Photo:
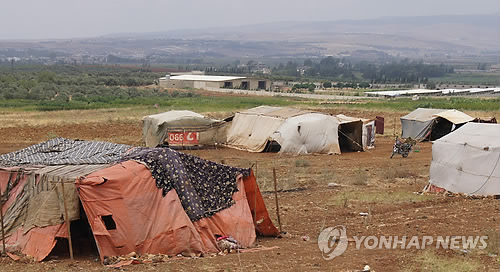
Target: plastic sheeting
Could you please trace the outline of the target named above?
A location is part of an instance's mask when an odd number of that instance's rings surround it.
[[[263,152],[269,141],[276,141],[281,147],[279,152],[286,153],[299,154],[316,153],[339,154],[341,153],[339,137],[346,139],[352,144],[350,149],[355,150],[363,150],[362,135],[362,119],[349,117],[343,115],[333,116],[321,113],[314,112],[290,108],[285,108],[264,106],[260,106],[235,115],[230,129],[228,133],[228,146],[239,149],[246,150],[253,152]],[[342,132],[338,127],[343,124],[352,124],[354,127],[349,127],[349,131]]]
[[[0,156],[0,166],[42,165],[44,166],[51,165],[70,165],[93,164],[107,164],[119,160],[132,146],[99,141],[90,141],[76,140],[61,138],[54,138],[42,143],[36,144],[20,150],[6,154]]]
[[[0,182],[2,198],[7,200],[2,204],[6,234],[7,251],[27,254],[39,261],[43,260],[51,251],[56,243],[56,237],[68,238],[64,221],[64,207],[60,182],[65,182],[64,193],[70,222],[79,218],[79,200],[81,200],[88,217],[101,257],[125,254],[134,251],[141,253],[157,253],[176,254],[184,252],[217,252],[214,234],[231,235],[247,246],[251,245],[255,239],[255,232],[264,235],[277,235],[278,231],[271,221],[252,172],[248,177],[239,176],[235,181],[238,191],[233,194],[232,199],[235,204],[210,216],[191,223],[183,207],[175,190],[170,190],[164,198],[161,189],[157,188],[150,171],[146,166],[134,161],[127,161],[110,167],[106,165],[72,165],[0,168]],[[80,193],[77,193],[73,183],[77,179]],[[87,178],[79,178],[90,174]]]
[[[271,137],[278,142],[281,146],[280,152],[298,154],[319,153],[336,154],[340,154],[340,149],[338,137],[338,132],[339,122],[336,117],[318,113],[309,113],[303,115],[292,117],[284,122]]]
[[[456,110],[434,109],[419,108],[401,118],[402,132],[401,138],[406,138],[410,137],[417,140],[422,140],[428,138],[431,132],[436,124],[436,118],[440,117],[441,118],[445,119],[454,124],[462,124],[473,120],[475,119],[462,112]],[[449,132],[452,130],[448,130],[445,132]]]
[[[443,118],[455,124],[460,124],[473,121],[475,118],[472,117],[462,112],[455,110],[445,110],[447,111],[440,112],[436,114],[434,114],[434,116]]]
[[[218,120],[207,118],[200,114],[191,111],[183,110],[176,110],[158,114],[146,116],[143,119],[143,139],[147,147],[154,147],[165,142],[169,132],[199,132],[200,134],[199,144],[202,145],[207,144],[222,143],[226,141],[226,122]]]
[[[228,131],[227,144],[230,147],[238,149],[245,150],[252,152],[263,152],[268,142],[273,140],[271,135],[289,118],[311,112],[290,108],[286,108],[266,106],[259,106],[236,114]]]
[[[432,161],[430,169],[430,183],[435,186],[457,193],[463,193],[471,195],[500,195],[500,125],[496,124],[491,124],[467,123],[455,131],[433,142],[432,151]]]
[[[228,208],[234,203],[232,197],[237,188],[235,180],[238,175],[250,176],[250,168],[237,168],[203,159],[192,155],[180,152],[167,148],[142,148],[131,154],[127,159],[139,161],[147,166],[156,182],[156,186],[163,191],[164,196],[172,189],[176,190],[182,205],[191,220],[195,221],[203,217],[209,217],[221,210]]]
[[[214,234],[231,235],[245,246],[249,246],[255,241],[255,228],[252,209],[260,211],[257,218],[263,217],[257,225],[257,230],[262,229],[267,235],[275,235],[279,233],[269,220],[265,206],[257,205],[251,208],[246,192],[247,188],[241,175],[237,181],[238,191],[233,195],[234,205],[217,213],[210,217],[201,219],[193,223],[184,210],[175,190],[170,190],[163,198],[162,191],[157,188],[149,170],[142,164],[132,161],[127,161],[106,169],[96,172],[76,182],[81,201],[90,223],[102,259],[106,256],[124,255],[133,251],[140,254],[147,253],[159,253],[173,255],[185,252],[190,253],[217,252]],[[260,194],[250,196],[262,200]]]

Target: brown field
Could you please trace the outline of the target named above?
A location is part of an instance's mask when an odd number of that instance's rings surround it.
[[[235,166],[246,167],[253,166],[265,200],[273,221],[277,224],[274,194],[272,194],[272,169],[276,168],[279,189],[285,190],[278,193],[282,228],[286,233],[283,238],[258,237],[255,246],[280,247],[273,250],[197,258],[175,258],[163,263],[131,265],[121,269],[132,271],[280,271],[359,271],[367,264],[375,271],[499,271],[500,263],[500,200],[489,198],[471,198],[438,194],[416,194],[427,184],[431,154],[431,143],[419,143],[419,150],[405,159],[399,156],[389,159],[393,142],[393,132],[400,130],[397,118],[405,112],[381,112],[357,110],[344,110],[340,108],[334,112],[363,117],[385,116],[386,120],[386,135],[377,135],[376,148],[365,152],[355,152],[338,155],[316,155],[294,156],[271,153],[250,153],[226,148],[186,151],[204,158]],[[58,136],[88,140],[102,140],[137,145],[141,145],[142,129],[140,119],[143,115],[154,113],[151,109],[121,109],[115,110],[73,111],[41,113],[37,112],[3,112],[0,116],[0,155]],[[391,235],[404,236],[423,235],[438,236],[489,235],[488,246],[485,250],[476,249],[466,253],[452,250],[436,249],[434,244],[424,250],[412,249],[355,249],[355,242],[350,242],[346,253],[329,261],[323,259],[317,245],[317,238],[323,227],[345,225],[348,236]],[[0,258],[0,271],[99,271],[110,270],[94,260],[97,256],[78,255],[73,263],[65,253],[50,256],[42,263],[29,264],[13,261],[5,257]],[[342,186],[328,187],[332,181]],[[370,213],[367,217],[359,216],[361,212]],[[309,236],[309,241],[303,241],[302,236]]]

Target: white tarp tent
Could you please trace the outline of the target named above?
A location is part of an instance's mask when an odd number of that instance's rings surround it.
[[[455,131],[433,142],[432,151],[432,162],[430,168],[430,184],[447,190],[452,192],[473,195],[500,195],[500,125],[496,124],[476,123],[467,123]]]
[[[341,153],[338,141],[338,127],[340,124],[335,117],[319,113],[308,113],[298,116],[292,117],[285,121],[270,137],[281,145],[280,152],[298,154],[316,153],[337,154]]]
[[[419,108],[400,118],[402,127],[402,138],[406,138],[410,137],[417,140],[422,140],[430,138],[432,140],[437,139],[452,131],[460,125],[474,120],[474,118],[462,112],[456,110],[434,109]]]
[[[289,108],[285,108],[264,106],[260,106],[243,112],[237,113],[233,119],[231,127],[228,132],[228,146],[239,149],[255,152],[263,152],[271,141],[280,144],[280,152],[296,154],[318,153],[337,154],[341,154],[341,146],[353,150],[363,150],[362,137],[362,131],[363,121],[359,118],[354,118],[346,117],[343,119],[338,117],[320,113]]]
[[[226,142],[226,133],[227,123],[223,121],[207,118],[200,114],[191,111],[183,110],[175,110],[143,117],[143,139],[147,147],[153,147],[167,142],[170,146],[181,145],[212,145]]]

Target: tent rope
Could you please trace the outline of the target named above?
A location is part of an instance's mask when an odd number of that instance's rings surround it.
[[[338,131],[348,139],[352,142],[356,144],[358,146],[364,151],[369,153],[373,156],[375,156],[372,152],[367,149],[365,150],[363,146],[361,145],[356,141],[348,136],[343,132],[339,129]]]
[[[497,161],[490,174],[487,178],[485,182],[476,190],[474,192],[470,193],[471,195],[474,194],[483,188],[488,182],[493,174],[494,171],[497,167],[500,160],[500,153],[499,155],[499,159],[498,157]]]

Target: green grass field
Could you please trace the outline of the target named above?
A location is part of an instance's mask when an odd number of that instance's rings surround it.
[[[460,110],[483,111],[500,111],[500,98],[474,98],[452,97],[442,98],[424,97],[414,102],[411,98],[402,98],[386,100],[363,100],[364,103],[356,104],[346,104],[345,107],[352,108],[377,109],[380,110],[405,111],[411,111],[417,108],[431,108],[454,109]],[[337,105],[327,104],[322,104],[321,107],[334,107]]]
[[[150,106],[157,105],[162,108],[191,110],[201,112],[212,112],[233,111],[251,108],[262,105],[279,106],[307,106],[318,107],[327,109],[340,106],[336,104],[323,104],[318,100],[309,100],[287,97],[254,97],[220,96],[213,97],[205,96],[198,96],[194,97],[170,97],[148,98],[118,99],[110,99],[106,101],[98,102],[70,101],[46,101],[24,100],[0,100],[0,108],[6,110],[48,111],[59,110],[117,108],[140,106]],[[419,108],[438,108],[479,111],[500,111],[500,98],[466,98],[458,97],[438,98],[424,97],[417,101],[414,101],[409,98],[403,98],[387,100],[375,100],[365,99],[362,103],[341,105],[343,107],[381,110],[404,111],[409,111]]]
[[[233,96],[221,97],[195,96],[197,97],[167,97],[145,98],[121,99],[111,99],[104,102],[64,101],[46,101],[24,100],[0,100],[0,108],[15,110],[42,111],[85,109],[118,108],[136,106],[150,106],[157,105],[162,108],[175,109],[182,109],[202,112],[215,111],[230,111],[250,108],[262,105],[281,106],[288,106],[300,104],[304,104],[305,100],[292,98],[274,97],[237,97]]]
[[[500,72],[494,72],[488,73],[459,73],[447,74],[446,76],[435,78],[430,78],[431,82],[446,84],[455,84],[478,85],[485,85],[500,86]]]

